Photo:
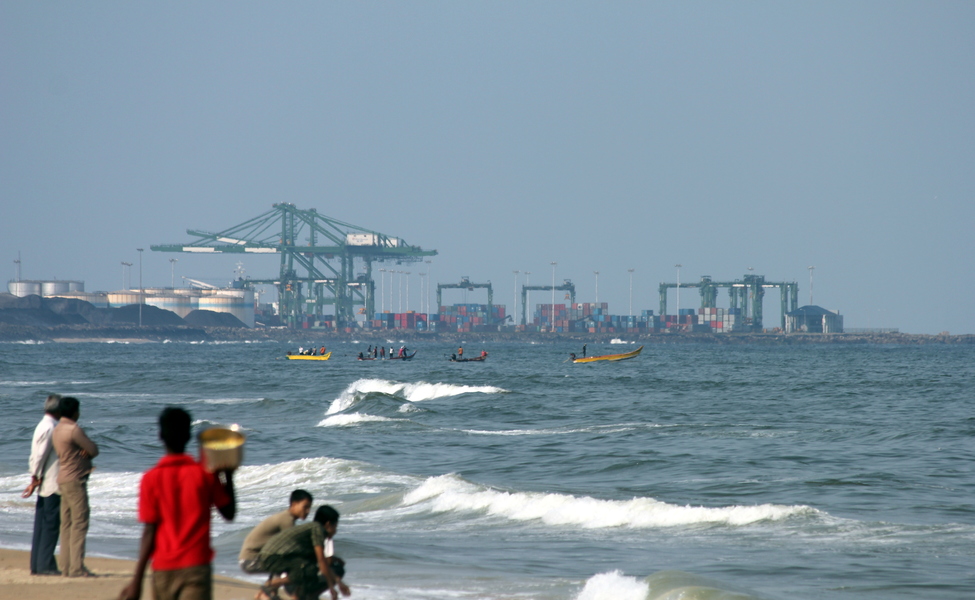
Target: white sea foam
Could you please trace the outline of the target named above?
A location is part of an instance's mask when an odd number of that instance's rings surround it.
[[[263,398],[203,398],[195,401],[200,403],[224,405],[234,404],[253,403],[260,402]]]
[[[578,428],[521,429],[511,430],[461,430],[462,432],[474,435],[517,436],[544,435],[560,435],[584,433],[598,433],[603,434],[618,433],[633,430],[639,428],[644,428],[659,427],[659,425],[651,424],[637,424],[632,424],[607,425]]]
[[[361,423],[369,422],[402,421],[406,419],[395,419],[379,416],[357,413],[341,414],[333,415],[319,422],[317,426],[322,427],[347,426],[357,425]]]
[[[348,386],[331,404],[326,414],[331,415],[348,409],[357,401],[366,395],[372,393],[379,393],[402,398],[410,402],[418,402],[473,393],[484,393],[488,394],[507,393],[504,389],[492,386],[471,386],[446,383],[431,383],[423,382],[407,383],[378,379],[359,379]]]
[[[582,591],[577,595],[575,600],[644,600],[647,596],[649,589],[648,585],[643,581],[623,575],[619,570],[613,572],[596,574],[587,581]]]
[[[607,500],[551,493],[505,492],[467,482],[452,474],[430,478],[403,498],[403,505],[424,505],[434,512],[481,512],[517,521],[537,520],[549,525],[568,525],[592,529],[617,527],[644,528],[682,526],[704,524],[740,526],[768,520],[779,520],[798,515],[817,514],[817,510],[807,506],[764,505],[721,507],[717,508],[673,505],[650,498],[634,498],[630,500]]]

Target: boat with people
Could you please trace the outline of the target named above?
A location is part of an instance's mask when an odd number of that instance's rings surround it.
[[[410,360],[416,355],[417,351],[415,349],[412,354],[406,354],[395,356],[389,356],[384,360]]]
[[[287,354],[286,358],[290,360],[301,360],[322,361],[326,361],[330,359],[332,352],[328,351],[327,353],[318,355],[296,354]]]
[[[575,353],[570,353],[570,359],[574,364],[579,363],[586,363],[604,361],[620,361],[634,358],[639,355],[644,347],[641,345],[640,347],[630,352],[615,354],[597,356],[581,357],[577,357]]]
[[[481,362],[485,361],[488,355],[488,351],[481,351],[481,354],[479,356],[471,358],[463,358],[463,356],[458,357],[456,354],[452,354],[448,361],[451,362]]]

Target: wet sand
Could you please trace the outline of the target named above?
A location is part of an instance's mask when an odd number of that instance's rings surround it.
[[[29,552],[5,549],[0,549],[0,600],[115,600],[130,580],[135,565],[134,561],[92,557],[86,557],[86,566],[99,576],[94,578],[68,578],[57,576],[31,576],[29,570]],[[214,582],[214,600],[252,600],[257,593],[258,585],[217,576]],[[146,600],[152,600],[151,577],[147,572],[142,598]]]

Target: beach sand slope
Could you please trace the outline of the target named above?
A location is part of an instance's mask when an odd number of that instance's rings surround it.
[[[86,566],[99,576],[95,578],[68,578],[56,576],[31,576],[29,570],[29,552],[0,549],[0,600],[116,600],[122,590],[130,581],[135,565],[134,561],[91,557],[86,557]],[[257,592],[258,586],[254,584],[218,576],[214,578],[214,600],[252,600]],[[142,599],[152,600],[151,575],[147,573]]]

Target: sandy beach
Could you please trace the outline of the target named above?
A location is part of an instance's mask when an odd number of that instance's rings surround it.
[[[31,576],[29,570],[29,553],[24,551],[0,549],[0,600],[115,600],[130,579],[134,568],[134,561],[92,557],[86,557],[86,566],[99,576],[94,578],[69,578],[54,576]],[[214,600],[251,600],[258,590],[255,584],[216,576],[214,587]],[[144,600],[151,600],[150,575],[147,574],[143,596]]]

